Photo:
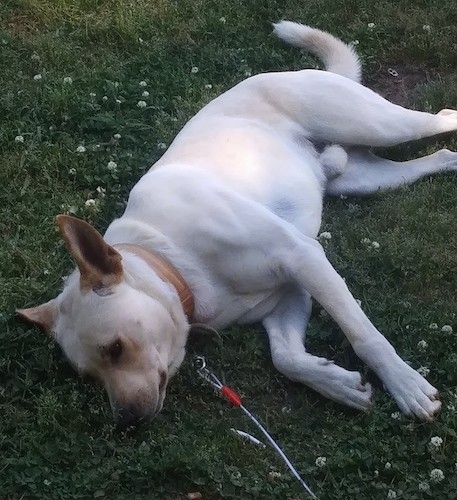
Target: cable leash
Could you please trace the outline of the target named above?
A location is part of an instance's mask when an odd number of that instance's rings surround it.
[[[235,407],[240,408],[257,427],[265,437],[273,448],[279,455],[294,476],[313,499],[318,499],[302,478],[280,447],[274,440],[265,428],[249,410],[244,406],[240,397],[236,392],[229,387],[225,385],[218,379],[216,375],[209,370],[206,365],[206,359],[202,356],[195,356],[194,363],[198,375],[206,382],[215,389],[230,403]]]

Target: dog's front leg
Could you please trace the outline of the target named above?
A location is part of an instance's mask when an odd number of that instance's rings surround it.
[[[345,405],[361,410],[368,410],[372,405],[372,390],[370,384],[362,382],[361,373],[354,371],[349,371],[324,358],[312,355],[306,352],[304,344],[305,331],[311,307],[311,296],[297,292],[290,292],[283,296],[276,308],[263,320],[263,324],[269,336],[272,360],[276,368],[290,379],[305,384],[326,397]]]
[[[302,234],[293,226],[253,204],[249,204],[242,213],[250,213],[249,219],[254,229],[237,233],[231,240],[231,251],[237,258],[231,258],[223,252],[225,278],[235,284],[243,283],[247,288],[285,285],[293,286],[303,295],[308,293],[318,301],[338,323],[352,345],[356,353],[381,379],[404,413],[425,420],[431,420],[440,408],[437,390],[400,358],[393,347],[368,319],[351,294],[346,285],[327,259],[321,246],[317,241]],[[275,364],[284,372],[296,380],[300,379],[333,398],[353,406],[368,407],[370,394],[361,395],[360,376],[306,354],[299,341],[297,326],[279,326],[280,319],[266,316],[265,323],[273,340],[273,353]],[[336,394],[339,386],[342,390],[355,389],[351,394]],[[334,381],[341,377],[339,385]],[[328,391],[333,382],[332,392]]]
[[[404,413],[425,420],[431,420],[441,407],[436,389],[400,358],[392,346],[370,322],[349,291],[344,281],[333,268],[327,259],[322,248],[316,241],[300,235],[291,235],[291,240],[282,249],[281,269],[303,289],[309,292],[331,315],[343,330],[358,356],[364,361],[377,373]]]

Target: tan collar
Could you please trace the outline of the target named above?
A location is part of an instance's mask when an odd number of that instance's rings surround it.
[[[125,250],[136,255],[144,260],[156,273],[162,280],[172,285],[176,290],[181,301],[185,313],[190,323],[194,316],[195,303],[193,293],[180,273],[169,261],[153,250],[135,244],[125,243],[113,245],[118,249]]]

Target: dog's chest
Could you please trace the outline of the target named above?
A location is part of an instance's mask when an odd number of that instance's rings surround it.
[[[212,304],[217,304],[216,308],[211,311],[211,316],[197,318],[199,322],[204,322],[215,328],[222,328],[234,323],[241,324],[250,324],[260,321],[265,317],[269,315],[277,305],[285,291],[281,288],[265,291],[265,292],[249,294],[236,294],[228,291],[225,293],[220,290],[220,295],[217,300]]]

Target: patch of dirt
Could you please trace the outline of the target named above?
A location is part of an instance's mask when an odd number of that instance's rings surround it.
[[[418,86],[431,81],[436,78],[436,74],[428,69],[422,66],[409,63],[397,62],[387,62],[381,64],[377,75],[368,86],[373,90],[388,100],[398,105],[407,106],[412,102],[415,91]]]
[[[16,13],[6,19],[7,26],[8,26],[12,34],[20,38],[25,39],[31,35],[35,34],[39,31],[37,22],[31,17],[25,14],[21,13],[22,14]]]

